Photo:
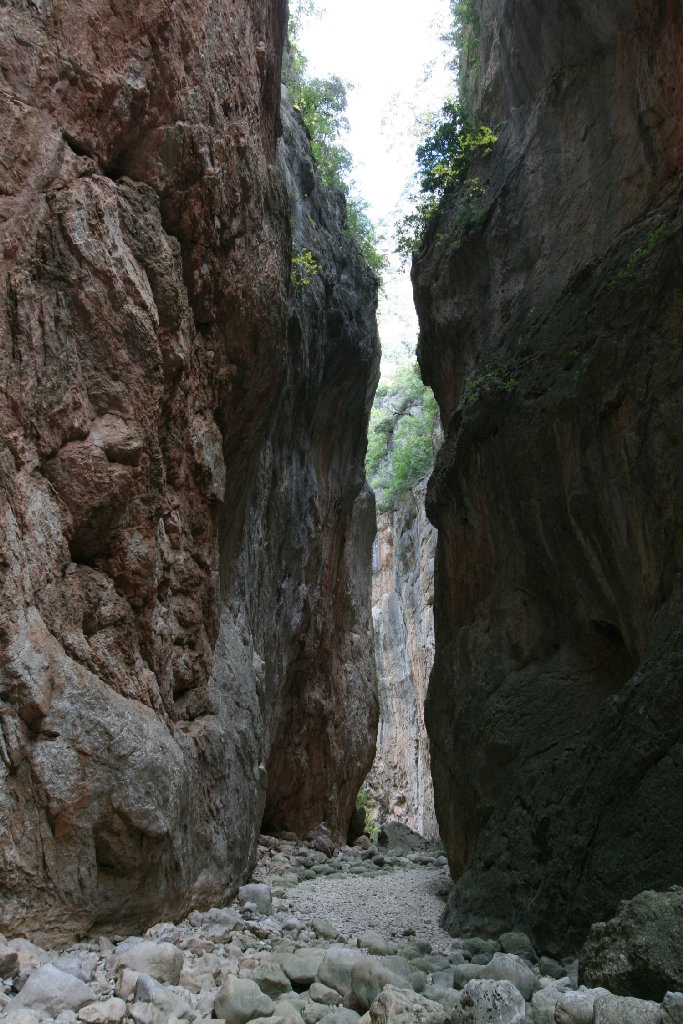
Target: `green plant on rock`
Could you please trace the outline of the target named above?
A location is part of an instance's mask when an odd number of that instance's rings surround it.
[[[293,288],[299,289],[310,284],[313,278],[318,272],[320,268],[309,249],[305,248],[298,249],[294,248],[292,255],[290,280]]]
[[[365,810],[365,821],[364,830],[374,841],[377,837],[378,831],[377,827],[371,815],[371,810],[374,809],[375,804],[364,783],[359,791],[357,795],[355,804],[356,808]]]
[[[470,108],[470,77],[479,70],[479,27],[476,0],[450,0],[451,26],[444,39],[453,46],[454,56],[451,65],[453,71],[455,72],[459,95],[464,106]]]
[[[418,364],[414,361],[398,368],[389,382],[385,383],[378,389],[370,420],[366,461],[366,471],[371,485],[378,495],[378,504],[381,512],[397,506],[402,494],[423,479],[431,469],[434,457],[434,425],[438,410],[432,391],[420,379]]]
[[[289,91],[292,101],[301,114],[308,133],[314,158],[318,167],[323,185],[341,191],[346,198],[346,210],[345,233],[355,241],[370,268],[379,275],[386,265],[386,259],[379,251],[380,240],[366,212],[367,204],[351,193],[350,175],[352,167],[352,156],[340,141],[342,134],[349,129],[346,114],[349,84],[334,74],[328,78],[310,77],[308,73],[308,61],[298,45],[298,36],[302,17],[315,13],[315,3],[300,1],[293,11],[289,24],[288,48],[283,66],[283,80]]]
[[[413,212],[402,219],[397,231],[397,251],[405,260],[418,250],[429,226],[443,206],[444,198],[453,196],[459,200],[460,206],[453,225],[456,234],[451,243],[459,244],[461,237],[479,223],[485,214],[485,191],[477,177],[470,174],[473,161],[489,154],[497,141],[497,137],[491,128],[477,123],[467,115],[462,104],[450,99],[444,104],[431,132],[417,150],[419,195]]]
[[[495,360],[484,364],[480,371],[467,382],[463,396],[463,404],[472,404],[476,402],[483,391],[491,388],[508,391],[514,389],[518,383],[507,366],[502,362]]]
[[[637,248],[630,256],[625,265],[612,280],[608,282],[608,287],[614,288],[620,280],[628,278],[632,276],[637,265],[651,254],[659,243],[668,233],[668,227],[665,223],[649,235],[646,246]]]

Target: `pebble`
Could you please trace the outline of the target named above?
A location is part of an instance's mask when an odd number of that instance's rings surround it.
[[[207,1024],[216,1018],[230,1024],[486,1024],[668,1024],[683,1024],[683,995],[667,995],[664,1006],[610,995],[606,990],[578,988],[574,971],[561,978],[562,964],[538,955],[524,933],[504,933],[498,940],[478,937],[452,938],[438,924],[450,879],[441,853],[376,847],[370,840],[335,851],[326,835],[308,843],[283,834],[259,838],[258,859],[251,881],[240,889],[234,905],[193,912],[181,923],[160,922],[143,935],[112,939],[102,936],[61,951],[48,950],[24,939],[0,940],[0,1017],[16,1024]]]

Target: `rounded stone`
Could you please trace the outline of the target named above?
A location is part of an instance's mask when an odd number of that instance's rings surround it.
[[[221,987],[215,999],[214,1010],[215,1017],[225,1020],[226,1024],[244,1024],[258,1017],[271,1017],[274,1012],[274,1003],[259,987],[255,982],[249,979],[241,979],[230,977]]]

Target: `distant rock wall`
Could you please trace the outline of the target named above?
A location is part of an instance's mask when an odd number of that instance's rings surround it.
[[[373,617],[379,700],[379,720],[376,757],[366,786],[374,801],[378,821],[400,821],[430,840],[438,838],[438,829],[435,817],[428,742],[424,721],[424,704],[434,651],[433,612],[433,573],[436,532],[424,514],[424,482],[394,510],[380,514],[373,555]]]
[[[427,495],[427,511],[439,530],[435,571],[435,661],[426,705],[437,815],[456,883],[449,903],[448,926],[475,932],[522,928],[548,949],[577,948],[592,921],[609,916],[621,897],[682,881],[683,845],[682,623],[683,489],[679,451],[683,405],[682,292],[683,14],[679,3],[612,0],[520,4],[514,0],[480,0],[475,5],[477,115],[500,136],[490,156],[472,168],[483,191],[478,223],[467,230],[459,202],[450,203],[413,264],[413,282],[420,323],[419,357],[424,376],[435,392],[448,430]]]
[[[376,713],[369,616],[369,561],[374,512],[363,477],[364,429],[377,374],[376,283],[342,230],[343,201],[324,202],[300,123],[290,111],[283,114],[286,139],[280,143],[280,65],[287,6],[280,0],[225,3],[153,0],[143,5],[53,1],[36,6],[13,2],[0,8],[1,267],[0,348],[0,931],[55,939],[114,923],[119,932],[225,899],[248,869],[262,815],[302,832],[326,818],[337,835],[344,831],[356,790],[372,759]],[[304,231],[321,269],[308,289],[292,290],[289,260]]]

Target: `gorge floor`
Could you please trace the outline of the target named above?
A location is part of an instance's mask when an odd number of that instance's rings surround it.
[[[182,923],[159,923],[140,936],[97,936],[62,950],[47,950],[25,939],[0,940],[1,1018],[20,1024],[54,1021],[58,1024],[199,1024],[218,1019],[230,1024],[441,1024],[547,1024],[597,1021],[601,1024],[669,1024],[662,1006],[636,999],[638,1014],[624,1017],[624,1001],[602,989],[577,989],[575,965],[537,957],[525,935],[511,933],[497,940],[453,938],[441,929],[439,921],[450,882],[444,858],[438,850],[382,850],[366,842],[366,848],[334,848],[324,833],[305,843],[286,837],[260,836],[258,861],[251,880],[230,906],[191,913]]]

